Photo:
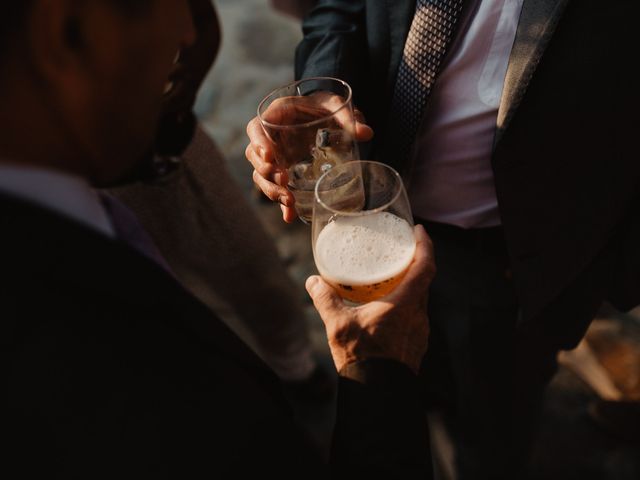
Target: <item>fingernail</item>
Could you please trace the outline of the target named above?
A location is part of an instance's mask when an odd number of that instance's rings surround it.
[[[317,276],[312,276],[307,279],[307,280],[305,284],[306,289],[310,292],[313,291],[318,284],[319,282]]]

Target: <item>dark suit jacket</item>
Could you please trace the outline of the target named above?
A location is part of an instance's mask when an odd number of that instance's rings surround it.
[[[128,247],[62,217],[26,203],[0,195],[0,293],[2,340],[2,401],[0,434],[4,446],[0,455],[3,473],[14,472],[10,478],[198,478],[245,478],[252,471],[270,478],[326,478],[327,473],[294,423],[277,378],[230,330],[176,283],[169,274]],[[388,360],[373,360],[349,367],[360,382],[340,380],[333,460],[339,471],[401,471],[409,477],[427,475],[430,470],[425,417],[416,398],[416,378],[407,368]]]
[[[630,65],[638,55],[634,21],[640,13],[637,1],[613,0],[605,5],[595,0],[524,0],[515,42],[511,53],[502,100],[498,113],[493,164],[497,194],[517,291],[521,303],[523,323],[536,318],[562,326],[563,347],[576,342],[604,298],[611,300],[618,307],[626,310],[640,303],[640,157],[636,143],[640,94],[636,79],[630,72]],[[394,164],[394,156],[385,153],[386,124],[396,76],[415,7],[415,0],[322,0],[304,22],[304,38],[296,53],[296,76],[301,77],[328,75],[343,78],[354,87],[354,103],[362,110],[376,132],[371,156]],[[410,170],[409,165],[393,165],[402,170]]]

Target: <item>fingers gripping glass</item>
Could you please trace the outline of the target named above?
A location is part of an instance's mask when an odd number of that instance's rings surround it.
[[[395,170],[385,164],[369,161],[353,161],[332,168],[318,180],[315,190],[312,223],[312,243],[315,262],[322,277],[337,290],[343,298],[358,303],[369,302],[388,294],[400,283],[413,259],[416,247],[411,210],[401,177]]]
[[[297,213],[304,222],[309,223],[311,219],[315,184],[319,177],[332,167],[357,159],[359,155],[355,134],[355,121],[353,112],[351,87],[345,82],[337,79],[320,77],[302,80],[276,89],[261,102],[258,109],[258,117],[267,136],[273,143],[276,165],[287,170],[289,179],[288,187],[295,197]]]

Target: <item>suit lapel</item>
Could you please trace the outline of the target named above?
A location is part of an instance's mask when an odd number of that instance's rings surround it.
[[[502,98],[497,117],[497,130],[495,144],[499,141],[512,119],[526,92],[527,87],[558,24],[564,10],[570,0],[524,0],[516,35],[510,58],[505,80]]]

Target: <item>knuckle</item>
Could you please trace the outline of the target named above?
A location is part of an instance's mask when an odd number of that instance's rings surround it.
[[[270,200],[275,201],[279,199],[280,195],[278,190],[276,186],[269,182],[264,179],[258,172],[254,170],[253,178],[255,183],[257,184],[262,191]]]
[[[247,159],[247,160],[251,161],[251,159],[253,151],[253,145],[249,143],[245,149],[245,156]]]
[[[257,169],[254,169],[252,176],[254,182],[259,185],[262,190],[265,191],[265,195],[267,190],[271,189],[270,188],[270,184],[260,173]]]
[[[256,162],[255,169],[262,177],[266,179],[270,179],[273,173],[273,165],[262,162]]]
[[[248,122],[246,129],[246,134],[251,138],[255,129],[256,125],[257,120],[258,121],[257,117],[254,117],[253,119]]]
[[[263,192],[268,199],[274,202],[278,201],[279,196],[277,192],[273,189],[271,189],[267,187],[268,188],[262,188]]]
[[[327,334],[335,341],[340,342],[344,342],[349,336],[350,329],[348,327],[345,323],[340,322],[340,324],[335,322],[332,324],[327,326]]]
[[[327,306],[333,306],[333,298],[331,292],[328,290],[324,290],[319,293],[317,298],[319,303],[320,303]]]

